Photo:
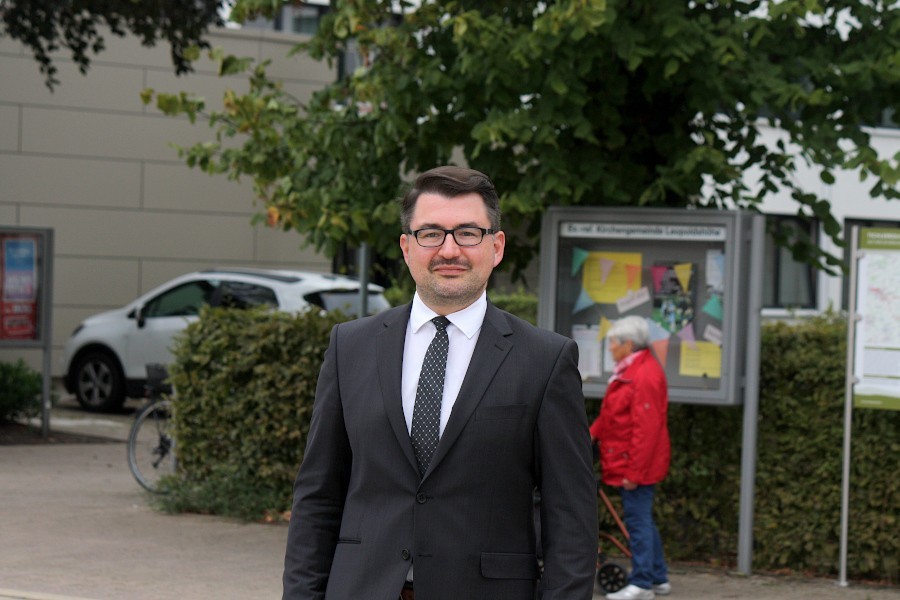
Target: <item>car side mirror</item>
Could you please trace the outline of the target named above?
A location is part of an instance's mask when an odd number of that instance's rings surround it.
[[[135,311],[135,316],[138,329],[139,328],[144,328],[146,321],[143,311],[143,307],[138,307]]]

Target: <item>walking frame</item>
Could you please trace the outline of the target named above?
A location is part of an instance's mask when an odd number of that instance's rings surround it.
[[[608,512],[613,518],[624,541],[609,532],[600,531],[599,535],[601,542],[598,546],[597,563],[597,583],[605,593],[614,593],[627,585],[627,571],[625,567],[618,563],[608,559],[603,542],[609,542],[618,550],[625,559],[631,560],[632,554],[627,544],[630,537],[624,524],[598,480],[598,494]]]

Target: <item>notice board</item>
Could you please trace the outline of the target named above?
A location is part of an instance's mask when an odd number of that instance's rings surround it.
[[[740,211],[552,207],[544,217],[541,244],[541,281],[539,299],[539,325],[573,338],[578,344],[585,397],[602,397],[614,366],[605,335],[613,323],[621,317],[635,315],[647,319],[652,347],[667,375],[671,400],[688,403],[723,405],[740,404],[743,382],[749,282],[750,231],[752,219],[764,217]]]
[[[49,338],[50,284],[52,257],[52,230],[17,227],[0,227],[0,346],[47,347]]]
[[[853,405],[858,408],[872,408],[890,410],[900,410],[900,229],[876,228],[861,228],[859,236],[859,252],[856,293],[856,311],[862,317],[856,323],[854,367]]]

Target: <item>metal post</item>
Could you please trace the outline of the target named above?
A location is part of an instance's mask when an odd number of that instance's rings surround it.
[[[51,350],[46,347],[43,351],[42,382],[42,435],[45,440],[49,437],[50,428],[51,406]]]
[[[851,230],[849,298],[845,395],[842,488],[841,515],[840,526],[839,575],[838,584],[843,587],[848,586],[847,577],[848,531],[849,517],[850,463],[852,429],[853,387],[855,380],[854,372],[855,350],[855,335],[856,323],[859,318],[857,314],[857,261],[861,256],[858,252],[858,226],[853,226]]]
[[[759,393],[760,342],[761,333],[760,328],[762,301],[762,287],[764,264],[765,220],[762,215],[754,215],[752,221],[750,253],[750,267],[748,297],[747,339],[746,344],[744,402],[741,460],[741,479],[739,513],[738,552],[738,570],[745,575],[751,575],[752,568],[754,507]]]
[[[368,312],[368,289],[369,275],[368,270],[369,256],[369,248],[367,243],[361,243],[358,253],[358,267],[360,286],[359,294],[360,293],[358,314],[357,316],[361,318],[367,316]]]
[[[42,251],[42,267],[44,271],[44,275],[41,279],[43,286],[41,293],[43,313],[39,322],[42,328],[41,335],[43,342],[42,381],[42,435],[44,439],[49,438],[50,428],[50,418],[52,391],[52,329],[53,299],[52,288],[53,282],[54,242],[54,233],[52,229],[46,231]]]

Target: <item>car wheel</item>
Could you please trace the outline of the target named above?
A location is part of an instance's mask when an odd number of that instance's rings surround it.
[[[77,400],[83,409],[94,412],[108,412],[117,410],[121,408],[125,399],[125,391],[124,378],[117,362],[111,355],[101,352],[89,352],[79,359],[75,371],[75,391]]]

